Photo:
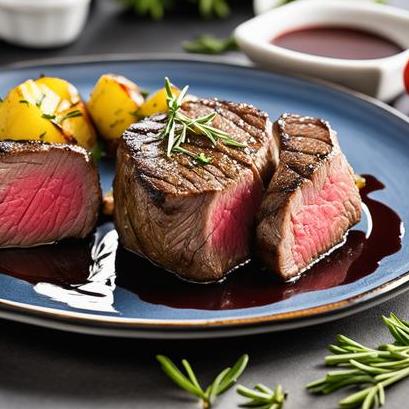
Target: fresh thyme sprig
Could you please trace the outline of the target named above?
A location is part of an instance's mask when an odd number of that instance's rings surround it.
[[[240,385],[237,388],[237,393],[242,396],[250,400],[240,405],[242,407],[249,407],[263,409],[279,409],[283,408],[285,400],[287,395],[283,391],[282,385],[277,385],[274,390],[262,384],[257,384],[254,389],[250,389],[244,386]]]
[[[186,359],[182,360],[182,364],[185,370],[186,374],[182,373],[172,361],[168,357],[158,354],[157,359],[161,365],[162,369],[170,379],[180,387],[201,400],[203,409],[207,409],[211,407],[217,397],[225,392],[233,386],[244,371],[248,362],[248,355],[244,355],[240,357],[233,367],[227,368],[220,372],[209,386],[205,389],[202,388],[190,364]]]
[[[206,164],[210,163],[212,159],[206,156],[204,153],[196,154],[181,146],[186,142],[188,136],[203,136],[209,139],[214,147],[219,140],[226,145],[242,148],[248,145],[237,141],[229,136],[229,134],[219,129],[212,127],[212,122],[216,115],[216,111],[198,118],[191,118],[185,115],[181,110],[181,106],[190,86],[185,86],[179,95],[174,96],[170,80],[166,76],[165,81],[165,88],[167,96],[168,113],[165,128],[160,132],[159,137],[167,140],[167,156],[170,157],[174,151],[186,154],[195,158],[199,163]]]
[[[336,366],[342,368],[341,370],[328,372],[325,377],[307,385],[307,389],[312,393],[329,394],[342,388],[354,386],[362,389],[339,402],[339,407],[343,409],[350,409],[355,408],[368,409],[380,407],[385,403],[385,388],[409,376],[409,323],[401,320],[393,314],[382,319],[395,340],[394,344],[382,345],[375,349],[367,347],[343,335],[337,336],[337,345],[330,345],[329,349],[333,354],[326,357],[324,362],[329,366]]]

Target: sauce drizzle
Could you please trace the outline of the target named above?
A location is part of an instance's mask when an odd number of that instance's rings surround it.
[[[343,284],[351,283],[374,272],[384,258],[399,251],[403,234],[403,224],[396,212],[384,204],[369,197],[370,193],[384,189],[384,185],[373,176],[365,175],[367,184],[361,191],[362,199],[368,210],[366,231],[356,228],[349,232],[345,244],[317,263],[294,283],[281,283],[253,261],[237,269],[221,283],[202,285],[185,282],[155,266],[143,259],[118,247],[117,235],[111,222],[100,225],[92,242],[82,241],[75,241],[29,249],[8,249],[0,250],[0,272],[34,283],[35,291],[52,299],[79,309],[110,312],[115,313],[114,291],[117,286],[124,288],[136,294],[144,301],[176,308],[215,310],[223,310],[254,307],[274,303],[305,292],[327,289]]]

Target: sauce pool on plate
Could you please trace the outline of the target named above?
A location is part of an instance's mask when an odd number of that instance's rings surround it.
[[[278,302],[306,292],[323,290],[354,282],[374,272],[385,257],[400,251],[403,227],[400,216],[385,204],[370,197],[372,193],[386,188],[381,182],[372,176],[365,175],[366,185],[361,191],[367,228],[356,227],[350,231],[344,244],[312,267],[296,281],[284,283],[278,281],[254,261],[241,266],[222,282],[206,285],[193,284],[182,280],[141,258],[118,247],[118,237],[111,223],[105,223],[98,227],[94,241],[68,241],[53,245],[22,249],[0,249],[0,272],[33,283],[33,292],[78,309],[116,313],[114,289],[137,295],[145,303],[183,309],[214,310],[229,310],[262,306]]]
[[[308,54],[333,58],[346,59],[373,59],[389,57],[399,53],[404,50],[401,46],[392,40],[375,33],[359,29],[339,26],[315,26],[313,27],[307,27],[285,32],[278,35],[271,40],[272,44],[283,48]]]

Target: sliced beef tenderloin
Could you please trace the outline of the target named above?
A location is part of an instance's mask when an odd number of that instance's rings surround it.
[[[38,142],[0,142],[0,247],[28,247],[53,242],[67,238],[84,238],[94,229],[97,220],[101,198],[98,173],[95,165],[85,150],[77,146],[61,145],[51,145]]]
[[[340,149],[335,132],[330,127],[328,123],[319,119],[285,114],[274,125],[274,135],[280,146],[280,162],[267,190],[257,217],[257,252],[264,263],[276,274],[286,281],[296,277],[338,244],[342,243],[348,230],[361,219],[361,199],[354,181],[354,173]]]
[[[165,116],[154,117],[134,125],[124,134],[118,149],[116,175],[114,184],[115,220],[120,239],[125,248],[144,256],[153,262],[189,280],[203,282],[220,280],[229,270],[248,259],[251,234],[254,230],[255,214],[260,204],[264,188],[263,180],[267,180],[272,174],[277,160],[272,137],[272,126],[266,114],[248,105],[209,100],[186,102],[182,108],[188,116],[197,117],[214,111],[218,112],[211,125],[226,131],[238,141],[247,143],[247,147],[243,149],[229,147],[220,143],[214,146],[203,137],[191,136],[185,147],[195,153],[203,152],[212,158],[211,164],[200,166],[188,155],[176,153],[170,158],[166,156],[166,142],[157,138],[164,125]]]

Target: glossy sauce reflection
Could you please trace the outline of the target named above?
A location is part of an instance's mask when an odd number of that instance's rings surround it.
[[[9,249],[0,251],[0,271],[35,284],[34,289],[40,294],[78,309],[112,312],[116,312],[114,305],[114,292],[116,285],[133,292],[146,302],[180,308],[215,310],[246,308],[270,304],[306,292],[326,289],[355,281],[375,271],[383,258],[401,250],[402,224],[400,218],[391,208],[369,197],[370,193],[384,188],[383,184],[371,176],[366,176],[367,186],[360,192],[372,218],[372,229],[370,233],[355,229],[350,232],[344,245],[315,265],[297,281],[293,283],[281,283],[264,270],[255,262],[251,262],[233,272],[224,282],[206,285],[198,285],[185,282],[155,266],[143,259],[120,248],[117,251],[117,235],[110,222],[99,227],[92,243],[84,241],[71,242],[31,249]]]
[[[372,176],[365,176],[367,180],[366,186],[361,192],[362,198],[372,216],[373,230],[367,239],[365,231],[351,230],[344,245],[316,264],[297,281],[293,283],[282,283],[276,280],[256,263],[251,262],[233,273],[222,283],[206,285],[190,284],[182,281],[123,250],[119,251],[117,259],[118,285],[134,291],[145,301],[156,304],[161,304],[176,308],[207,309],[212,310],[245,308],[270,304],[304,292],[326,289],[355,281],[375,271],[383,258],[400,250],[401,246],[401,221],[398,215],[387,206],[368,197],[371,192],[383,189],[384,185]]]
[[[291,50],[309,54],[333,58],[348,59],[372,59],[389,57],[404,51],[402,47],[393,41],[378,34],[354,28],[338,26],[319,26],[315,27],[307,27],[285,32],[272,39],[271,43],[277,46]]]

